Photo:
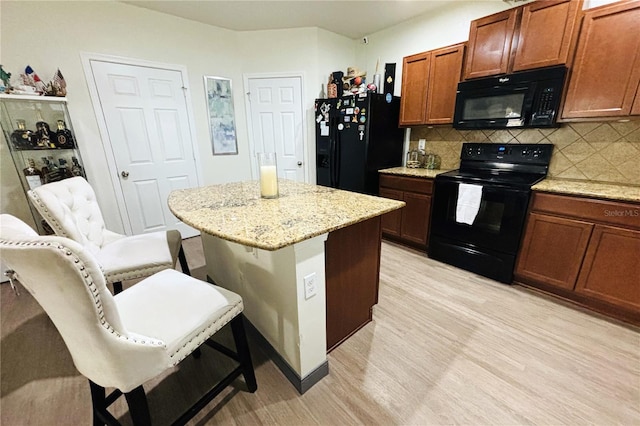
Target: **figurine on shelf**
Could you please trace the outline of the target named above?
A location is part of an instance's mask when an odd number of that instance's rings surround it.
[[[31,67],[28,64],[25,70],[25,74],[28,80],[25,84],[35,87],[38,94],[43,94],[45,91],[45,85],[39,77]]]
[[[46,88],[46,92],[45,92],[47,96],[54,96],[63,97],[67,95],[66,87],[66,83],[62,74],[60,70],[58,69],[55,74],[52,80],[47,84]]]
[[[2,65],[0,65],[0,93],[3,92],[8,91],[9,88],[10,90],[10,81],[11,73],[6,72],[2,67]]]

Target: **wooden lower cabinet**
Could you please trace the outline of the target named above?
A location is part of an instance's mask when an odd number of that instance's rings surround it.
[[[525,280],[538,281],[553,286],[573,290],[586,252],[593,225],[582,221],[539,214],[531,212],[516,270],[519,276]]]
[[[389,198],[405,202],[407,206],[382,216],[382,230],[383,236],[411,246],[423,249],[427,247],[431,205],[431,197],[434,180],[416,177],[381,175],[379,193],[381,197]]]
[[[372,320],[372,308],[378,301],[381,240],[381,218],[379,216],[329,233],[325,246],[326,302],[326,330],[327,352],[332,350],[361,328]]]
[[[584,264],[576,285],[576,292],[595,298],[614,305],[622,306],[630,310],[640,311],[640,231],[625,229],[616,227],[596,225],[584,260]]]
[[[515,282],[543,290],[597,311],[636,324],[640,324],[640,204],[534,192],[531,208],[515,270]]]

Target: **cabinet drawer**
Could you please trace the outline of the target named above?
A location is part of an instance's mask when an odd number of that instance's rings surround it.
[[[427,194],[431,194],[433,186],[433,179],[427,179],[415,178],[400,176],[380,174],[380,186],[404,191],[408,191]]]
[[[600,223],[605,223],[640,229],[640,204],[592,199],[545,193],[534,192],[532,207],[532,211],[543,212],[589,220]]]

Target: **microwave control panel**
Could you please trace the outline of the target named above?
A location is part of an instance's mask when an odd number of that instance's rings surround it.
[[[556,83],[549,82],[550,84],[541,88],[536,94],[536,99],[534,99],[534,103],[530,121],[530,125],[535,126],[550,126],[555,122],[555,118],[559,106],[561,87]]]

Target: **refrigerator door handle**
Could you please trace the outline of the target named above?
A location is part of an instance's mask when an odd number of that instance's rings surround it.
[[[337,130],[335,139],[334,154],[335,161],[334,162],[334,187],[337,188],[339,187],[340,177],[341,157],[340,155],[341,149],[341,132]]]
[[[338,130],[338,125],[339,121],[338,117],[333,117],[331,121],[332,123],[330,127],[332,134],[330,138],[330,183],[331,187],[337,188],[338,184],[338,178],[339,168],[338,159],[339,151],[338,144],[340,136],[340,132]]]

